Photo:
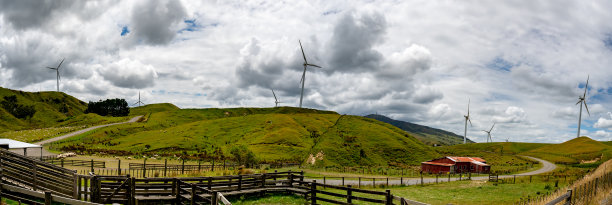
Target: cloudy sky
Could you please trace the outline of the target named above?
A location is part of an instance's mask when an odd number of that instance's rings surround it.
[[[576,103],[583,92],[586,79],[590,75],[587,97],[590,115],[583,113],[583,134],[602,141],[612,139],[612,3],[608,1],[427,1],[239,1],[146,1],[0,0],[0,87],[30,91],[51,91],[56,89],[55,72],[44,67],[55,67],[65,57],[61,72],[60,90],[85,101],[92,101],[109,98],[125,98],[132,103],[137,101],[139,90],[145,103],[169,102],[184,108],[233,107],[273,107],[274,101],[270,89],[274,89],[284,106],[298,106],[303,61],[298,41],[302,42],[309,62],[324,67],[309,69],[306,75],[304,107],[331,110],[346,114],[363,115],[377,112],[398,119],[449,130],[462,135],[467,105],[470,99],[473,126],[468,128],[468,136],[476,141],[485,141],[485,133],[481,131],[497,123],[493,133],[493,141],[560,142],[575,138],[579,108]]]

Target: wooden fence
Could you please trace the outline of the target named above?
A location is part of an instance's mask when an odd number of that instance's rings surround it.
[[[188,204],[206,204],[229,203],[225,197],[247,194],[264,194],[268,192],[279,192],[303,195],[312,204],[317,204],[317,201],[344,204],[350,204],[354,201],[361,201],[382,204],[393,204],[394,200],[404,204],[414,204],[408,200],[391,195],[389,189],[385,192],[365,190],[356,188],[330,185],[304,180],[303,172],[280,172],[257,174],[208,177],[160,178],[136,178],[129,175],[121,176],[90,175],[80,175],[75,171],[66,169],[50,163],[21,156],[4,150],[0,150],[0,177],[2,181],[0,188],[3,197],[31,204],[49,204],[53,201],[68,204],[107,204],[111,203],[132,204],[147,202],[160,202]]]
[[[85,160],[73,160],[61,158],[56,158],[54,159],[47,159],[42,161],[46,161],[45,162],[61,166],[61,167],[68,166],[86,167],[97,168],[106,168],[106,164],[105,161]]]

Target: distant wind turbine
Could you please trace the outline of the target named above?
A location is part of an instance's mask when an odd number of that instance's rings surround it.
[[[579,100],[576,104],[576,105],[581,104],[580,106],[580,110],[579,117],[578,126],[577,137],[580,137],[581,121],[582,109],[582,105],[583,103],[586,110],[590,117],[590,114],[587,105],[586,100],[586,96],[588,85],[589,77],[588,75],[587,80],[585,86],[585,90],[582,96],[579,96]]]
[[[495,124],[495,122],[492,127],[491,127],[489,131],[483,130],[482,131],[486,132],[488,135],[487,142],[492,142],[491,133],[492,130]]]
[[[138,96],[138,101],[132,105],[136,105],[141,106],[145,104],[141,101],[140,92],[140,90]]]
[[[469,120],[470,126],[472,126],[472,124],[470,118],[469,111],[470,99],[468,102],[468,110],[467,115],[464,115],[465,121],[464,139],[464,144],[466,144],[467,136],[467,124]]]
[[[305,75],[307,67],[307,66],[311,66],[319,68],[321,68],[322,67],[313,64],[309,64],[305,56],[303,48],[301,44],[301,41],[299,41],[300,47],[303,55],[304,61],[303,65],[304,67],[303,74],[301,78],[301,84],[302,84],[300,100],[299,106],[300,108],[302,107],[302,103],[304,90],[305,79]]]
[[[275,99],[275,107],[278,107],[279,104],[283,102],[278,101],[278,100],[272,88],[271,90]]]
[[[48,68],[56,71],[57,83],[57,92],[61,91],[59,89],[60,74],[59,71],[61,66],[65,59],[65,57],[59,64],[58,66],[54,68],[52,67],[46,67]]]

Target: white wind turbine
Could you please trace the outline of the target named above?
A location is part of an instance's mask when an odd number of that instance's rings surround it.
[[[576,104],[576,105],[581,104],[580,106],[580,110],[579,117],[578,126],[577,137],[580,137],[581,121],[582,109],[582,105],[583,103],[586,110],[590,117],[590,113],[589,113],[586,101],[586,94],[588,86],[589,77],[588,75],[587,80],[585,86],[585,90],[582,96],[579,96],[579,100]]]
[[[490,129],[489,131],[485,130],[482,130],[482,131],[487,133],[488,137],[487,138],[487,142],[492,142],[491,133],[492,130],[495,124],[495,122]]]
[[[279,104],[283,102],[278,101],[278,100],[272,88],[271,90],[275,99],[275,107],[278,107]]]
[[[305,79],[305,75],[307,67],[307,66],[311,66],[319,68],[321,68],[322,67],[313,64],[309,64],[305,56],[303,48],[301,44],[301,41],[299,41],[300,47],[303,55],[304,61],[303,65],[304,67],[303,74],[301,80],[301,84],[302,84],[300,100],[299,106],[300,108],[302,107],[302,103],[304,90]]]
[[[470,126],[472,126],[472,124],[470,118],[469,111],[470,99],[468,102],[468,110],[467,115],[464,115],[465,121],[464,139],[464,144],[466,144],[467,134],[467,124],[469,120]]]
[[[138,101],[132,105],[136,105],[141,106],[145,104],[141,101],[140,92],[139,90]]]
[[[60,74],[59,71],[61,66],[65,59],[65,57],[59,64],[58,66],[54,68],[52,67],[46,67],[53,70],[56,70],[57,86],[57,92],[61,91],[59,89]]]

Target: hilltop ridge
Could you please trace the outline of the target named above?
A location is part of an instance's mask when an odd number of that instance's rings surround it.
[[[418,139],[427,145],[431,145],[435,144],[440,145],[448,145],[463,144],[463,137],[451,132],[440,129],[430,127],[399,120],[395,120],[390,118],[383,115],[371,114],[364,117],[375,119],[383,122],[388,123],[401,129],[411,134]],[[475,143],[468,138],[467,141],[469,143]]]

